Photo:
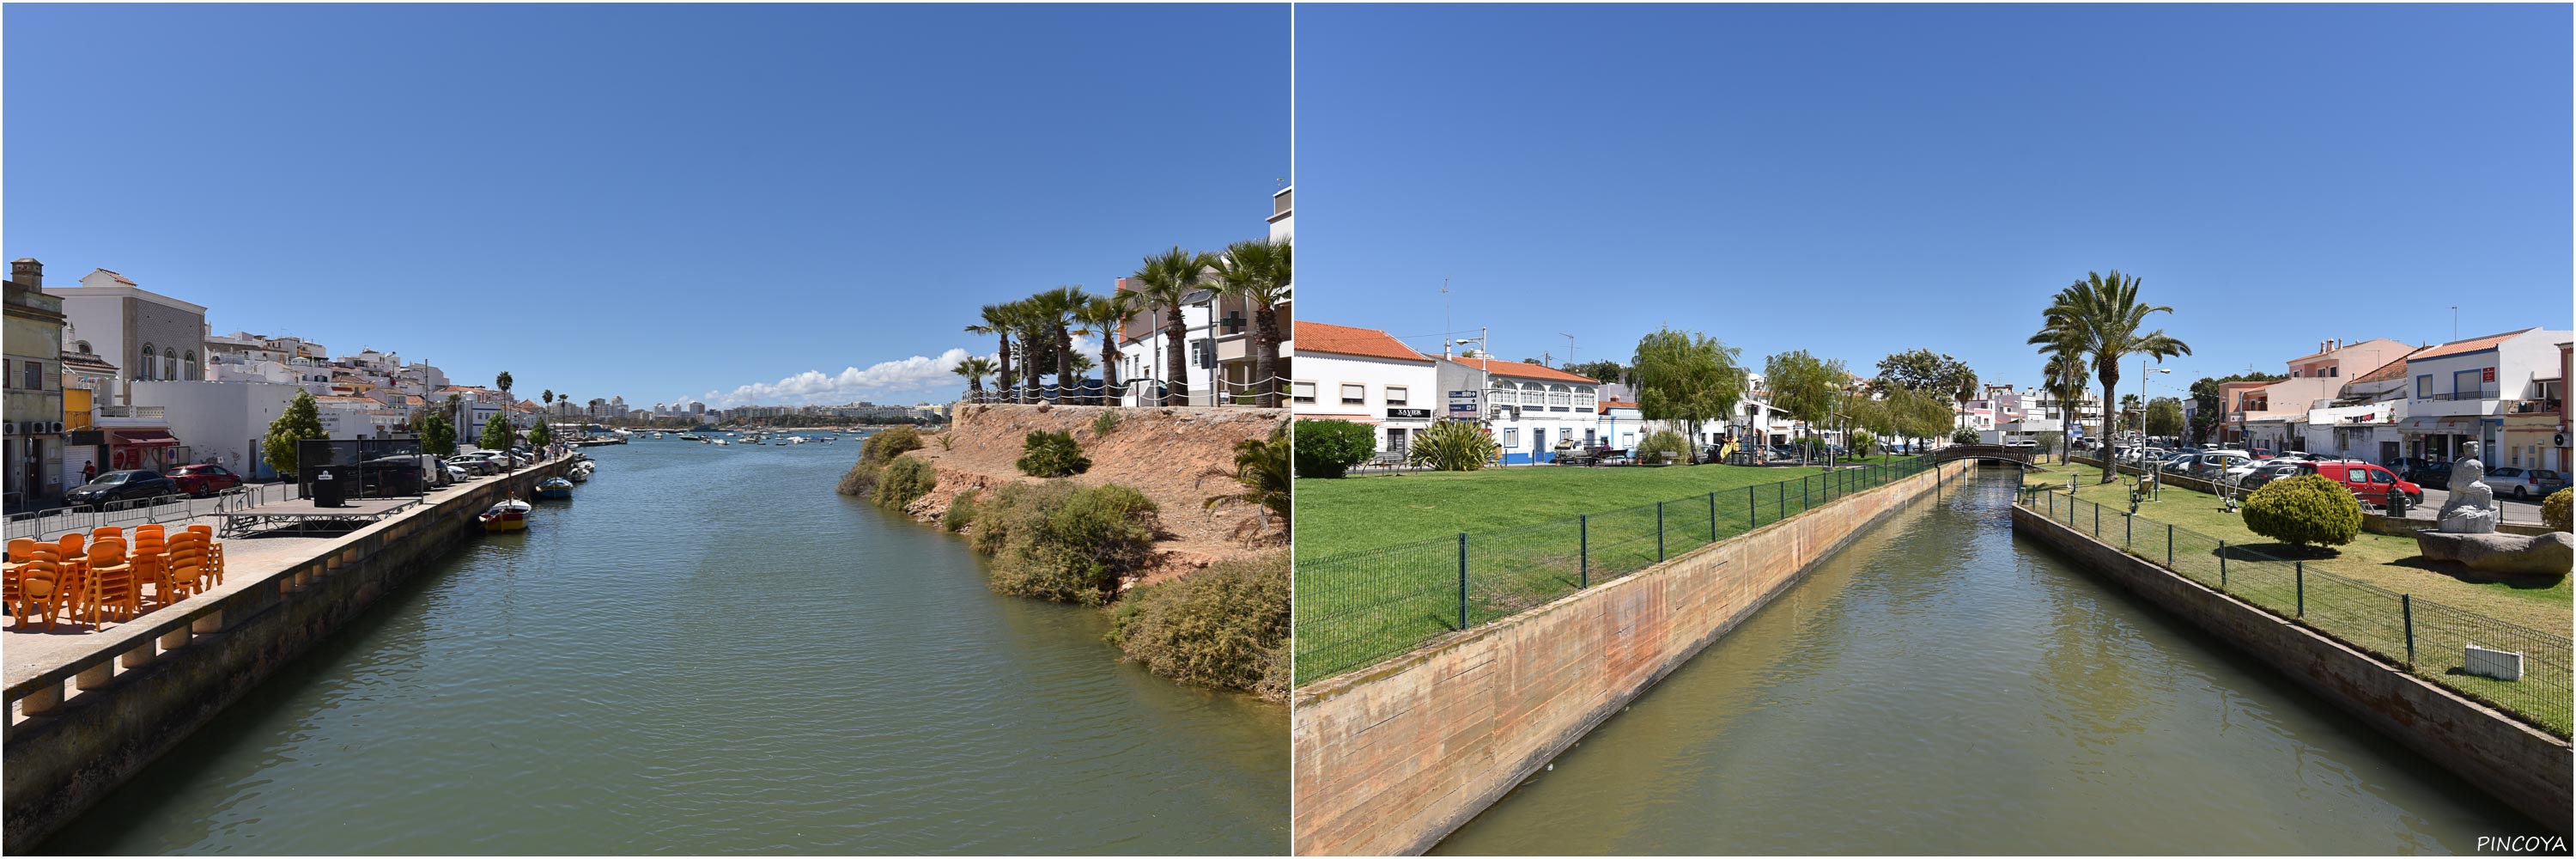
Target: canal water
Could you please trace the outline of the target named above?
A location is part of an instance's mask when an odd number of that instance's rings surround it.
[[[1449,854],[2298,854],[2472,853],[2476,836],[2547,832],[2268,671],[2011,532],[2007,511],[2015,479],[1988,473],[1936,502],[1928,499],[1873,529],[1438,846]]]
[[[1181,688],[1116,660],[1101,611],[992,595],[963,541],[832,492],[860,448],[855,438],[832,444],[721,447],[665,439],[591,450],[602,466],[569,502],[540,502],[526,534],[487,535],[270,681],[43,846],[48,853],[1059,853],[1284,854],[1287,848],[1287,720],[1284,708],[1236,694]]]

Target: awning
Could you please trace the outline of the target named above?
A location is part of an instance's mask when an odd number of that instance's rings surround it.
[[[2397,425],[2402,433],[2414,435],[2478,435],[2475,418],[2457,417],[2412,417]]]
[[[110,445],[137,447],[176,447],[181,442],[165,430],[151,429],[113,429],[108,431]]]

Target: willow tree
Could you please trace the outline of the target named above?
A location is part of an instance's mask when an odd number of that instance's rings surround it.
[[[1745,394],[1747,375],[1736,361],[1740,351],[1702,333],[1678,331],[1665,327],[1640,339],[1631,362],[1642,417],[1690,428],[1686,432],[1695,433],[1699,424],[1730,419]]]
[[[1772,405],[1801,419],[1810,427],[1823,423],[1832,424],[1834,407],[1849,382],[1849,375],[1840,360],[1820,360],[1802,349],[1769,356],[1765,363],[1764,380]],[[1807,446],[1802,444],[1799,448],[1802,459],[1807,456]]]

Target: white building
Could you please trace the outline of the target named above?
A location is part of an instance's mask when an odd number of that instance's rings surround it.
[[[185,441],[188,462],[212,462],[253,479],[273,478],[276,472],[265,464],[261,446],[269,427],[300,392],[299,386],[264,382],[224,383],[167,381],[133,383],[132,390],[137,405],[161,410],[173,435]]]
[[[63,351],[90,351],[120,369],[120,388],[135,381],[203,380],[203,344],[205,307],[147,290],[120,274],[100,268],[81,279],[78,286],[44,288],[45,294],[61,298],[67,324],[63,332]]]
[[[1340,420],[1372,426],[1376,451],[1402,452],[1414,436],[1446,413],[1436,361],[1423,355],[1382,330],[1306,322],[1301,356],[1290,384],[1289,406],[1296,417]]]
[[[2525,402],[2546,401],[2549,382],[2561,375],[2557,343],[2570,339],[2571,332],[2537,327],[2447,343],[2423,349],[2406,357],[2409,416],[2399,425],[2409,456],[2448,460],[2460,457],[2465,441],[2480,441],[2490,465],[2520,462],[2528,468],[2549,462],[2545,442],[2528,451],[2510,450],[2503,444],[2506,415],[2526,410]]]
[[[1570,439],[1579,444],[1600,444],[1600,383],[1594,379],[1536,364],[1476,357],[1441,359],[1436,366],[1445,409],[1451,414],[1477,413],[1503,448],[1505,465],[1553,461],[1556,443]]]

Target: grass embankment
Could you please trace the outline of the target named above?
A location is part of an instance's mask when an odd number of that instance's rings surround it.
[[[2332,572],[2398,593],[2407,593],[2544,632],[2564,635],[2576,621],[2576,591],[2566,576],[2550,581],[2470,581],[2455,577],[2423,558],[2414,538],[2362,533],[2350,545],[2300,549],[2248,531],[2238,515],[2226,511],[2217,496],[2167,485],[2156,500],[2143,501],[2138,510],[2140,516],[2278,557],[2318,561]],[[2127,483],[2099,484],[2098,469],[2084,466],[2077,497],[2107,506],[2104,515],[2127,510]],[[2030,473],[2025,479],[2028,484],[2051,486],[2061,498],[2066,494],[2066,472]]]
[[[1756,467],[1717,465],[1593,468],[1544,465],[1465,472],[1433,472],[1359,476],[1330,480],[1301,479],[1296,482],[1295,546],[1299,558],[1315,558],[1395,544],[1557,520],[1787,480],[1794,480],[1823,471],[1816,467]]]

